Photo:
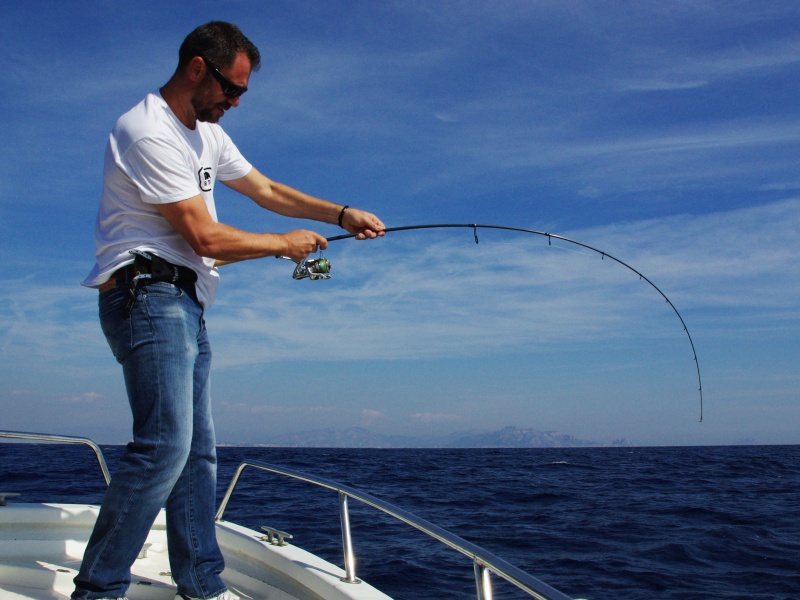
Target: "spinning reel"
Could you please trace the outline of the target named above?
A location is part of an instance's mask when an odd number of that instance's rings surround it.
[[[308,258],[302,261],[296,263],[296,267],[293,274],[293,279],[298,280],[306,278],[313,280],[326,279],[330,279],[331,266],[329,261],[320,254],[319,258]],[[276,258],[282,258],[288,260],[293,260],[288,257],[279,256]]]

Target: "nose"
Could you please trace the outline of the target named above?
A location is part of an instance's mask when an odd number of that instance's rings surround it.
[[[232,107],[238,107],[240,100],[240,96],[238,96],[234,98],[227,98],[229,105],[230,103]]]

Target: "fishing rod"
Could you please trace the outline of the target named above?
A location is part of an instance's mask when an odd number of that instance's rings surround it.
[[[698,359],[694,344],[686,323],[676,307],[661,289],[647,277],[629,264],[597,248],[581,242],[556,234],[530,229],[506,226],[479,224],[426,224],[386,228],[384,232],[395,232],[416,230],[462,228],[472,229],[475,243],[479,244],[478,229],[485,229],[511,231],[542,236],[548,238],[548,245],[552,245],[553,239],[576,245],[583,248],[600,254],[602,259],[608,258],[633,272],[652,287],[662,296],[672,309],[680,321],[682,325],[690,344],[697,372],[698,388],[700,399],[700,423],[703,419],[703,395],[700,368]],[[330,264],[325,257],[316,259],[312,259],[299,263],[294,275],[295,279],[307,277],[314,279],[330,278]],[[345,234],[327,238],[328,243],[355,237],[358,234]]]

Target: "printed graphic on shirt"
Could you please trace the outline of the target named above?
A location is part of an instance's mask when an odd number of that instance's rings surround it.
[[[204,192],[208,192],[212,190],[212,169],[208,167],[203,167],[198,172],[198,182],[200,189]]]

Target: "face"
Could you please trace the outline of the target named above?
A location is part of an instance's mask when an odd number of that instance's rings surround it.
[[[191,102],[195,112],[197,120],[205,122],[217,123],[227,110],[238,105],[240,96],[230,97],[223,94],[223,84],[220,79],[228,81],[239,87],[246,88],[248,83],[251,70],[250,62],[245,53],[240,53],[229,68],[219,69],[219,73],[213,73],[214,67],[205,62],[206,74],[192,95]]]

